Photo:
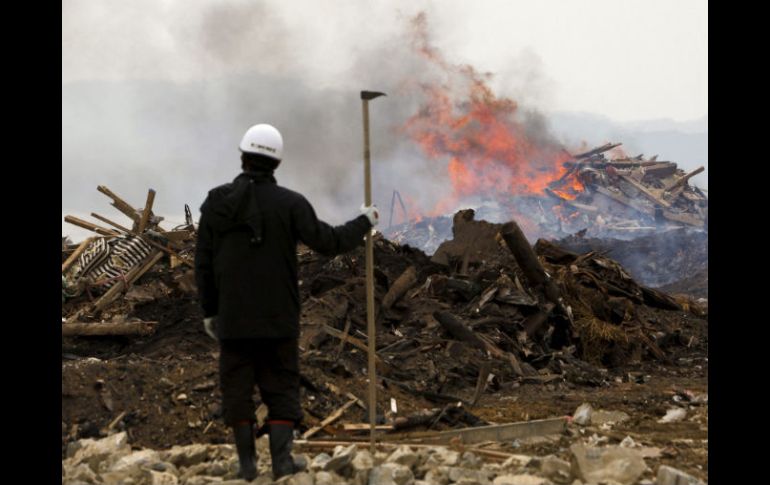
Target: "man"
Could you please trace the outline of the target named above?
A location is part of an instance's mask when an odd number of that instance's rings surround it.
[[[299,240],[321,254],[333,255],[349,251],[362,243],[363,237],[379,221],[375,207],[361,207],[362,215],[340,226],[332,227],[318,219],[311,205],[302,195],[277,185],[273,173],[282,159],[283,143],[281,134],[272,125],[260,124],[247,129],[240,145],[243,172],[233,182],[212,189],[201,207],[195,262],[196,279],[207,333],[220,342],[220,383],[223,399],[223,413],[226,424],[232,427],[240,464],[239,476],[247,480],[256,479],[255,422],[255,404],[252,397],[255,384],[269,411],[265,427],[269,437],[274,479],[299,471],[303,466],[294,462],[291,453],[294,427],[303,419],[299,398],[299,370],[298,347],[300,304],[296,250]]]

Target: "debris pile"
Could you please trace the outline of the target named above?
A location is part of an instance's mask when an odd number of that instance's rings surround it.
[[[598,368],[649,358],[668,360],[664,346],[677,345],[684,321],[690,318],[673,298],[653,289],[638,285],[619,264],[594,252],[578,256],[542,239],[532,249],[515,223],[501,225],[473,220],[473,210],[456,213],[453,239],[442,244],[431,258],[407,246],[398,246],[382,238],[375,240],[377,320],[378,324],[378,352],[383,380],[393,386],[440,403],[474,400],[473,392],[463,400],[456,397],[473,389],[477,393],[518,382],[554,382],[567,380],[582,384],[601,385],[604,378]],[[355,253],[327,260],[309,252],[300,255],[305,276],[303,285],[309,293],[304,307],[302,344],[308,364],[350,376],[360,375],[365,362],[366,337],[362,255]],[[352,351],[343,353],[346,344]]]
[[[542,239],[532,248],[516,223],[496,224],[474,220],[474,211],[460,211],[453,217],[453,239],[442,244],[431,257],[416,249],[375,237],[378,385],[388,389],[377,404],[383,432],[396,433],[418,428],[437,430],[489,424],[470,410],[482,395],[524,384],[607,386],[607,368],[651,359],[666,363],[675,357],[677,350],[706,346],[702,307],[687,308],[661,292],[637,284],[618,263],[593,251],[579,256]],[[173,240],[155,224],[153,231],[167,238],[166,247],[138,229],[106,237],[106,245],[129,238],[151,242],[155,256],[124,270],[126,276],[97,298],[91,294],[92,287],[63,304],[63,335],[134,334],[133,340],[66,339],[63,350],[68,354],[112,356],[138,352],[149,355],[173,344],[175,351],[197,354],[216,347],[201,329],[201,315],[196,301],[192,269],[184,264],[192,250],[191,223],[185,239]],[[319,433],[353,436],[366,430],[357,424],[365,421],[366,357],[367,344],[363,248],[330,259],[300,247],[300,286],[303,303],[301,349],[307,438]],[[92,242],[74,249],[63,266],[63,276],[71,278],[75,268],[94,267],[82,263]],[[192,428],[202,418],[191,415]]]
[[[676,163],[657,160],[657,155],[645,160],[642,154],[632,158],[627,157],[612,159],[606,158],[604,154],[622,144],[608,144],[577,155],[564,164],[566,171],[560,179],[550,184],[546,192],[561,203],[560,207],[567,220],[577,220],[586,227],[596,226],[617,231],[636,231],[656,228],[665,223],[698,228],[707,228],[707,197],[701,190],[688,184],[689,179],[704,171],[704,166],[687,173],[677,167]]]
[[[101,185],[97,189],[111,199],[114,207],[131,219],[131,229],[96,213],[90,215],[112,227],[106,227],[69,215],[65,217],[65,221],[77,226],[88,229],[98,234],[76,245],[70,243],[65,237],[62,241],[62,273],[63,335],[120,335],[153,333],[156,321],[128,320],[121,314],[107,322],[89,323],[91,317],[113,307],[116,301],[140,301],[147,298],[147,292],[131,286],[167,256],[168,264],[172,269],[180,265],[192,267],[191,254],[195,228],[189,207],[185,206],[186,224],[170,230],[162,229],[159,224],[164,219],[151,212],[156,192],[150,188],[144,208],[136,209],[106,187]]]
[[[676,163],[657,160],[657,155],[646,160],[642,155],[631,158],[624,156],[610,159],[604,155],[622,144],[608,144],[574,156],[563,164],[563,174],[556,180],[550,183],[541,196],[512,194],[507,201],[482,202],[476,209],[479,218],[494,222],[507,222],[513,214],[527,234],[552,239],[560,239],[575,233],[582,233],[591,238],[608,238],[629,239],[644,235],[656,235],[683,228],[700,231],[708,231],[708,199],[702,190],[689,184],[690,179],[703,171],[703,166],[686,174]],[[441,242],[451,237],[451,218],[446,216],[419,218],[394,226],[389,223],[384,232],[389,239],[400,244],[407,244],[432,254]],[[390,223],[392,222],[396,196],[391,205]],[[407,209],[402,207],[402,212],[407,215]]]

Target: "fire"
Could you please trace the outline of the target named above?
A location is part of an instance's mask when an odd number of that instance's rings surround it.
[[[580,193],[585,191],[585,185],[579,180],[575,171],[570,172],[567,176],[567,169],[564,167],[562,176],[552,186],[559,186],[550,190],[565,200],[575,200]]]
[[[478,196],[505,204],[514,196],[545,194],[545,189],[565,173],[563,163],[571,157],[558,144],[544,140],[542,134],[533,133],[522,119],[518,104],[513,100],[495,95],[487,84],[490,75],[479,74],[472,66],[460,66],[449,63],[428,41],[424,15],[420,14],[413,22],[417,52],[443,73],[444,81],[422,84],[421,89],[424,99],[417,113],[410,117],[405,124],[404,131],[421,149],[424,155],[430,159],[447,163],[448,177],[452,186],[452,192],[438,202],[431,213],[444,213],[466,197]],[[575,198],[568,190],[580,192],[582,188],[576,178],[571,181],[567,191],[562,188],[565,198]]]

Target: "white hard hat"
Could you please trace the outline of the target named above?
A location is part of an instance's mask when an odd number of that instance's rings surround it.
[[[282,159],[283,141],[280,132],[273,126],[266,124],[258,124],[249,128],[243,137],[239,147],[242,152],[247,153],[260,154],[278,160]]]

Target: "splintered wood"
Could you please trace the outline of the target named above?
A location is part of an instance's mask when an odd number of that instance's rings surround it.
[[[707,198],[701,190],[688,184],[691,178],[703,172],[706,168],[700,167],[688,173],[678,168],[675,163],[657,161],[657,155],[646,161],[643,156],[609,159],[604,156],[605,152],[617,148],[621,144],[608,144],[575,156],[563,165],[567,170],[565,174],[546,189],[546,193],[558,201],[567,212],[561,216],[569,218],[575,214],[583,214],[585,220],[597,223],[607,229],[624,230],[624,221],[638,219],[637,227],[648,226],[652,227],[663,222],[700,228],[706,227]],[[596,210],[598,205],[604,206],[604,210]]]
[[[102,236],[89,238],[81,243],[62,263],[63,301],[87,293],[90,300],[63,318],[62,334],[66,336],[79,335],[146,335],[154,331],[154,322],[123,323],[117,322],[98,324],[83,323],[77,321],[87,315],[97,315],[112,305],[140,278],[157,264],[166,253],[171,259],[170,264],[172,268],[180,264],[193,268],[193,264],[188,255],[179,254],[181,250],[189,251],[194,234],[194,227],[191,222],[173,231],[166,231],[157,224],[164,219],[154,215],[152,209],[155,198],[155,190],[149,189],[143,209],[138,210],[105,186],[98,186],[97,190],[111,199],[112,205],[131,220],[129,227],[92,211],[91,216],[112,227],[108,228],[68,215],[64,218],[66,222],[92,231]],[[121,247],[114,250],[118,252],[132,251],[129,256],[115,263],[112,247]]]

